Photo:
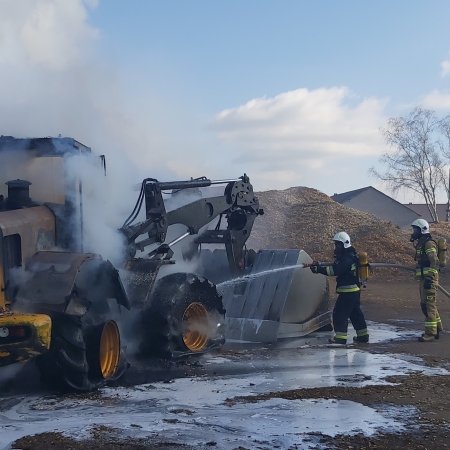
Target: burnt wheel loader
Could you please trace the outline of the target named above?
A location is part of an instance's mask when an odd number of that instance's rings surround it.
[[[263,214],[248,177],[215,181],[203,177],[183,181],[163,182],[150,178],[143,180],[135,207],[118,231],[123,247],[121,262],[113,264],[99,254],[83,251],[85,195],[81,178],[69,171],[67,162],[72,158],[90,157],[105,168],[105,157],[92,157],[91,149],[71,138],[18,139],[2,136],[0,140],[0,179],[8,188],[0,198],[0,366],[35,360],[45,384],[61,390],[89,391],[122,375],[128,365],[127,356],[132,352],[144,357],[178,358],[203,353],[223,344],[225,340],[273,342],[281,338],[304,335],[330,324],[327,281],[299,268],[299,264],[312,262],[304,250],[247,250],[246,244],[257,216]]]

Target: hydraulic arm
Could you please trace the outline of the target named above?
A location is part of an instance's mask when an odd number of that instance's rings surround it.
[[[249,237],[256,216],[263,214],[263,210],[259,208],[259,203],[248,178],[246,174],[237,179],[225,180],[211,180],[204,177],[184,181],[160,182],[155,179],[149,178],[143,180],[140,193],[134,209],[121,228],[127,240],[130,257],[134,256],[137,250],[144,251],[147,246],[157,243],[163,244],[149,254],[150,257],[167,259],[172,256],[171,246],[190,235],[197,235],[192,244],[192,254],[195,254],[196,247],[203,243],[224,244],[230,265],[238,270],[243,265],[243,255],[245,243]],[[171,191],[177,195],[183,190],[208,187],[214,185],[225,185],[223,195],[205,196],[203,192],[200,198],[168,211],[162,195],[164,191]],[[184,224],[187,229],[186,233],[169,243],[165,243],[168,227],[175,224]],[[218,217],[219,221],[214,229],[206,230],[199,234],[200,229]],[[145,200],[145,219],[135,223],[142,209]],[[221,229],[221,222],[223,215],[227,220],[227,228]]]

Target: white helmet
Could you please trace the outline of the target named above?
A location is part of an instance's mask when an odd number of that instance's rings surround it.
[[[343,243],[345,249],[351,247],[350,236],[345,232],[339,232],[333,237],[333,241],[338,241]]]
[[[427,221],[423,219],[415,219],[411,224],[412,227],[417,227],[421,230],[421,234],[427,234],[430,232],[429,227],[429,225]]]

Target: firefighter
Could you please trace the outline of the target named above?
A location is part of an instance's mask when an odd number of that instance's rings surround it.
[[[310,270],[314,273],[318,273],[330,276],[336,276],[336,292],[338,295],[333,311],[333,326],[335,334],[333,338],[329,339],[329,343],[346,345],[347,341],[348,320],[350,320],[357,334],[352,340],[357,343],[369,343],[369,336],[364,315],[360,307],[360,283],[358,273],[358,257],[354,248],[351,244],[349,235],[345,232],[338,232],[333,238],[335,248],[334,253],[335,259],[333,265],[322,266],[315,262],[310,266]]]
[[[420,303],[421,309],[425,317],[425,322],[424,333],[417,339],[421,342],[429,342],[439,338],[439,334],[442,329],[442,325],[436,302],[436,293],[439,280],[439,263],[437,245],[430,234],[429,225],[427,221],[423,219],[417,219],[412,222],[411,226],[413,231],[410,240],[413,244],[415,248],[415,253],[416,269],[415,276],[420,282]]]

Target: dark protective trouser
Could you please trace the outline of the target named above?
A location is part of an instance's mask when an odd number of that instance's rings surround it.
[[[333,311],[333,325],[335,333],[335,339],[343,340],[347,340],[348,319],[349,321],[349,318],[358,336],[360,337],[368,335],[365,318],[360,306],[360,291],[355,292],[339,293]]]
[[[432,277],[432,281],[431,288],[427,289],[424,288],[425,280],[423,279],[420,280],[420,302],[421,309],[425,317],[425,334],[431,336],[431,335],[435,336],[438,332],[442,330],[442,325],[439,313],[437,307],[436,296],[438,281],[438,276],[436,275]]]

